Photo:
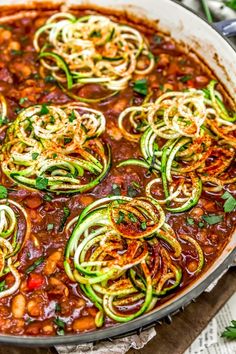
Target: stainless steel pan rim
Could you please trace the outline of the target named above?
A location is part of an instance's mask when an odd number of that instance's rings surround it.
[[[185,289],[175,297],[168,301],[170,303],[148,313],[130,322],[113,326],[115,327],[101,329],[96,331],[69,335],[48,337],[42,336],[32,337],[34,336],[17,336],[0,334],[0,343],[5,344],[21,346],[39,347],[39,346],[43,347],[47,346],[80,344],[105,340],[110,340],[131,335],[135,333],[139,333],[144,330],[153,326],[159,321],[175,313],[186,306],[200,295],[207,287],[227,270],[233,263],[236,256],[236,248],[226,251],[228,254],[223,261],[216,261],[207,272],[202,275],[196,282]],[[225,38],[216,26],[208,24],[211,27],[222,37],[236,53],[236,50],[227,38]],[[187,7],[175,0],[171,0],[176,3],[176,5],[184,7],[188,11],[192,13],[203,21],[207,23],[206,20]],[[188,288],[193,288],[189,290]]]
[[[185,295],[181,297],[162,309],[158,309],[132,321],[124,324],[117,325],[113,327],[92,332],[54,337],[35,337],[19,336],[0,335],[0,342],[3,344],[8,344],[20,346],[48,346],[65,345],[80,344],[105,340],[109,340],[134,334],[153,326],[160,320],[173,314],[180,309],[182,309],[199,296],[211,283],[224,273],[232,264],[236,256],[236,249],[234,249],[222,263],[203,281]]]

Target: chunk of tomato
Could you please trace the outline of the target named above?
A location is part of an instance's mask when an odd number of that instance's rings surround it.
[[[43,285],[44,281],[44,277],[40,274],[35,273],[31,273],[28,278],[27,282],[27,286],[29,290],[34,290],[39,288]]]

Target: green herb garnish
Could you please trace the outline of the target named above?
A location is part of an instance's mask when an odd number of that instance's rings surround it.
[[[131,185],[129,185],[127,189],[127,195],[132,198],[137,196],[139,193],[139,191]]]
[[[192,77],[191,75],[184,75],[186,76],[182,76],[179,80],[184,83],[185,83],[193,78]]]
[[[68,118],[70,122],[73,122],[76,118],[76,116],[74,110],[72,110],[72,111]]]
[[[60,226],[59,227],[59,232],[61,232],[62,231],[67,220],[70,215],[70,209],[68,207],[64,207],[63,209],[63,213],[64,213],[62,217]]]
[[[43,201],[44,200],[48,202],[52,201],[53,197],[51,195],[47,194],[46,193],[43,197]]]
[[[113,185],[112,183],[112,195],[116,196],[120,196],[121,194],[121,187],[118,185],[114,183]]]
[[[28,100],[28,97],[21,97],[19,101],[19,104],[23,104],[24,102]]]
[[[51,223],[47,225],[47,231],[49,231],[53,230],[54,226],[55,225]]]
[[[194,224],[194,219],[189,217],[187,217],[187,224],[193,226]]]
[[[48,179],[43,177],[37,177],[36,180],[36,188],[42,190],[46,189],[48,185]]]
[[[39,154],[40,153],[34,152],[32,154],[32,160],[36,160],[38,158]]]
[[[49,110],[46,104],[44,102],[41,107],[41,109],[39,113],[37,114],[41,115],[39,116],[44,115],[49,113]]]
[[[203,214],[202,219],[210,225],[214,225],[221,222],[223,220],[223,216],[221,215],[209,214],[211,215],[204,215]]]
[[[160,36],[156,34],[153,36],[153,40],[155,44],[159,44],[163,41],[163,37]]]
[[[203,228],[204,227],[204,223],[203,222],[199,222],[198,224],[199,228]]]
[[[138,93],[146,96],[148,92],[148,84],[147,79],[141,79],[134,82],[133,90]]]
[[[102,36],[101,32],[99,31],[97,31],[95,30],[91,32],[89,36],[91,38],[101,38]]]
[[[225,331],[223,332],[221,336],[225,338],[233,340],[234,339],[236,339],[236,321],[234,320],[231,321],[231,326],[226,327]]]
[[[44,80],[46,83],[55,83],[56,81],[56,79],[51,75],[49,75],[45,77]]]
[[[4,291],[6,287],[6,281],[4,280],[0,282],[0,292]]]
[[[9,118],[5,117],[0,116],[0,126],[3,125],[7,124],[8,123],[8,119]]]
[[[69,144],[72,140],[71,138],[64,138],[64,142],[65,144]]]
[[[136,223],[138,221],[134,214],[130,212],[129,214],[128,212],[128,217],[132,223]]]
[[[119,216],[117,222],[116,220],[116,224],[118,224],[118,225],[124,221],[125,214],[121,211],[119,211]]]
[[[141,229],[145,231],[147,228],[147,226],[146,222],[142,222],[141,225]]]
[[[224,211],[226,212],[230,212],[234,211],[234,210],[236,207],[236,199],[227,191],[220,197],[225,200],[226,200],[224,204]]]
[[[51,114],[50,119],[50,123],[53,125],[55,123],[55,119]]]
[[[35,260],[33,264],[26,269],[25,272],[26,274],[30,274],[33,271],[40,265],[44,262],[45,258],[43,256],[41,257],[40,257],[36,260]]]
[[[0,199],[4,199],[7,198],[8,194],[7,188],[1,185],[0,186]]]
[[[56,303],[55,306],[55,310],[56,312],[60,312],[61,311],[61,307],[59,303]]]
[[[65,331],[64,333],[65,326],[65,322],[58,317],[54,320],[55,325],[56,323],[57,329],[57,334],[60,335],[64,335]]]

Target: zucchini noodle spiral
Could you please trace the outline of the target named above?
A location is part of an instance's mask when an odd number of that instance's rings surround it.
[[[64,264],[67,275],[73,281],[77,281],[85,295],[90,299],[99,310],[94,323],[99,327],[103,325],[105,315],[118,322],[127,322],[152,309],[158,301],[158,297],[163,296],[180,284],[182,276],[182,271],[176,261],[180,259],[182,250],[181,243],[189,243],[198,256],[198,264],[195,274],[200,272],[204,263],[204,256],[199,244],[188,235],[182,235],[178,239],[173,230],[165,221],[165,213],[155,199],[142,197],[134,199],[128,197],[114,196],[95,201],[84,209],[78,218],[73,219],[67,226],[67,233],[76,222],[76,224],[66,247]]]
[[[150,51],[144,37],[135,29],[129,26],[116,23],[104,16],[90,15],[78,18],[68,13],[59,13],[52,16],[47,20],[46,24],[37,30],[34,37],[34,46],[39,55],[43,67],[50,71],[56,80],[69,90],[74,87],[78,88],[84,84],[97,83],[112,91],[116,92],[125,89],[134,72],[140,75],[145,75],[151,72],[155,63],[154,57]],[[142,61],[142,69],[140,68],[140,61]]]
[[[6,119],[7,115],[7,104],[5,99],[3,95],[1,93],[0,95],[0,114],[1,122],[2,122]]]
[[[47,190],[52,192],[63,193],[83,192],[92,188],[98,184],[105,176],[108,171],[110,164],[110,150],[108,146],[104,146],[98,138],[103,132],[105,128],[105,117],[100,112],[84,106],[74,103],[60,107],[41,105],[32,106],[22,111],[8,129],[2,151],[2,170],[8,177],[19,184],[29,188]]]
[[[6,200],[1,200],[0,209],[0,278],[4,279],[7,274],[10,273],[14,276],[14,283],[5,289],[0,292],[0,298],[11,295],[19,288],[20,284],[20,276],[17,267],[20,265],[17,259],[17,255],[22,248],[29,236],[31,231],[31,224],[26,212],[23,207],[13,200],[8,199]],[[24,231],[18,224],[18,220],[16,215],[19,214],[24,218],[25,222]]]
[[[223,185],[236,182],[236,178],[230,176],[227,170],[235,157],[236,139],[236,115],[230,115],[223,104],[221,94],[214,89],[216,82],[212,81],[206,89],[200,90],[193,89],[183,92],[168,92],[163,94],[154,102],[145,103],[141,106],[127,108],[120,114],[118,122],[121,131],[126,139],[135,142],[139,141],[143,160],[131,159],[120,163],[118,167],[134,164],[146,168],[158,175],[156,179],[150,182],[146,189],[147,195],[151,196],[155,185],[162,183],[165,196],[160,202],[167,205],[167,209],[174,212],[186,211],[197,203],[202,191],[202,181],[205,187],[216,191],[221,189]],[[170,203],[179,205],[170,208]],[[212,186],[205,186],[206,182]]]

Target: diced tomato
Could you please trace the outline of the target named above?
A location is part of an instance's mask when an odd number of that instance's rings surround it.
[[[187,86],[190,88],[194,88],[195,87],[194,82],[193,80],[188,80],[187,82]]]
[[[29,277],[27,281],[27,286],[29,290],[34,290],[39,288],[43,285],[44,281],[44,277],[40,274],[35,273],[31,273],[29,276]]]

